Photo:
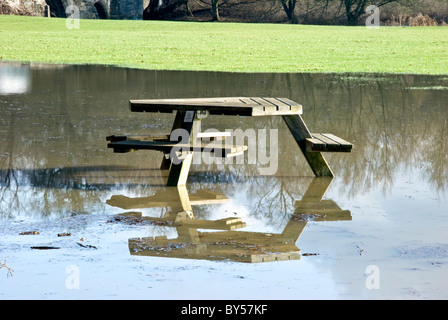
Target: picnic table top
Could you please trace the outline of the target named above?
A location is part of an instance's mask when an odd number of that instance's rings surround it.
[[[257,97],[221,97],[217,98],[201,98],[179,99],[160,99],[138,100],[129,100],[130,106],[132,112],[153,112],[170,113],[174,111],[206,111],[210,114],[217,115],[263,116],[282,115],[289,115],[302,114],[302,106],[299,104],[287,98]]]

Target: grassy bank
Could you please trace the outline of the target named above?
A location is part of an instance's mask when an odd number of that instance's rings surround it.
[[[79,20],[79,29],[67,29],[66,19],[12,16],[0,16],[0,60],[8,60],[62,63],[83,63],[115,65],[151,69],[231,71],[236,72],[378,72],[440,74],[448,74],[448,27],[414,27],[410,28],[386,27],[371,29],[364,27],[318,26],[270,24],[202,23],[190,22],[138,21],[96,20]]]

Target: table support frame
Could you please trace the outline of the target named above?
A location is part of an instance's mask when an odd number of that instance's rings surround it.
[[[306,146],[306,138],[312,138],[312,136],[301,116],[297,114],[298,115],[284,115],[282,116],[285,122],[298,145],[308,163],[316,177],[333,177],[334,175],[323,155],[321,152],[308,152]]]

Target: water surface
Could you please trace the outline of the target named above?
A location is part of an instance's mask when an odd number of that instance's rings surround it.
[[[2,63],[0,67],[0,231],[4,236],[0,249],[0,260],[5,259],[15,271],[7,280],[0,268],[0,298],[26,297],[40,298],[51,293],[54,297],[71,298],[83,293],[86,297],[177,298],[192,284],[198,288],[193,298],[329,298],[446,298],[448,253],[447,220],[448,143],[446,139],[448,123],[448,76],[369,74],[245,74],[202,72],[150,71],[96,66],[23,65]],[[353,152],[346,154],[324,154],[336,177],[331,182],[315,179],[282,119],[212,116],[203,121],[203,128],[230,129],[278,129],[278,169],[274,175],[261,175],[257,165],[247,161],[227,165],[203,164],[193,165],[185,192],[164,187],[165,173],[159,170],[162,155],[155,151],[115,154],[107,147],[106,136],[113,134],[166,134],[174,118],[174,114],[145,114],[129,112],[129,99],[212,97],[220,96],[269,96],[286,97],[303,104],[303,118],[312,132],[330,132],[354,143]],[[30,249],[31,244],[58,244],[59,250],[39,254],[37,260],[46,265],[53,260],[58,275],[36,277],[49,284],[41,286],[36,279],[26,294],[13,288],[33,276],[31,257],[37,254]],[[68,290],[64,283],[66,266],[73,264],[97,276],[97,281],[85,283],[79,290]],[[183,229],[171,223],[185,207],[181,194],[189,196],[196,224]],[[381,288],[371,288],[366,283],[366,271],[370,265],[381,271]],[[91,239],[97,249],[95,261],[91,261],[91,252],[75,244],[81,236]],[[169,277],[181,269],[191,277],[183,282]],[[331,218],[323,219],[315,213],[330,208],[337,213]],[[29,229],[41,229],[39,236],[18,236],[20,232]],[[218,272],[222,275],[214,278],[216,291],[207,286],[208,276]],[[119,266],[97,274],[108,259]],[[120,291],[106,280],[108,276],[118,279]],[[117,214],[133,212],[133,218],[117,219]],[[58,238],[54,234],[71,231],[72,237]],[[144,270],[132,276],[122,276],[127,270]],[[160,283],[166,291],[160,296],[154,294]],[[250,267],[240,262],[262,262]],[[142,278],[153,285],[141,287]],[[223,219],[234,221],[223,227]]]

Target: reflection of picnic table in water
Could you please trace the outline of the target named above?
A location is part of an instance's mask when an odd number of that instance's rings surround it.
[[[125,209],[132,209],[162,207],[168,207],[171,209],[161,218],[143,216],[140,212],[126,213],[120,216],[125,220],[127,216],[129,221],[151,222],[158,225],[165,225],[179,228],[184,227],[193,228],[212,229],[229,230],[246,226],[243,222],[241,218],[233,217],[213,221],[207,220],[195,219],[191,205],[208,205],[225,203],[231,201],[224,194],[202,189],[197,191],[193,194],[189,195],[184,185],[179,187],[168,187],[162,190],[157,191],[154,195],[146,197],[132,198],[120,195],[113,195],[111,199],[107,200],[107,204]]]
[[[174,190],[179,188],[170,188],[168,192],[173,202],[160,203],[161,193],[152,197],[131,199],[127,197],[125,209],[149,207],[161,204],[184,210],[178,212],[171,210],[164,218],[156,218],[144,217],[153,221],[171,221],[170,226],[176,227],[178,236],[174,239],[169,239],[165,236],[137,238],[129,239],[129,248],[132,255],[163,257],[170,257],[190,259],[227,260],[242,262],[260,262],[299,259],[302,251],[295,244],[309,221],[328,221],[351,220],[350,211],[341,209],[333,200],[321,200],[333,178],[314,178],[301,200],[295,202],[295,210],[282,232],[277,234],[262,232],[236,231],[234,229],[246,226],[239,218],[231,218],[212,221],[202,220],[196,220],[190,210],[193,203],[189,202],[186,190],[180,189],[179,196],[176,200]],[[195,200],[195,204],[205,204],[218,200],[205,197],[200,200],[198,193],[190,197]],[[114,196],[108,203],[119,207],[120,199]],[[210,232],[198,231],[198,229],[204,229],[227,230]],[[214,194],[219,198],[224,195]],[[225,201],[222,197],[219,201]]]

